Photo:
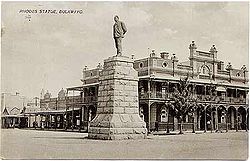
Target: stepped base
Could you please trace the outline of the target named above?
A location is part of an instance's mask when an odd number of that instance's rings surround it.
[[[88,138],[95,139],[114,140],[135,139],[145,139],[147,135],[147,131],[145,122],[140,119],[138,114],[97,114],[97,115],[94,120],[91,121],[90,126],[88,133]]]

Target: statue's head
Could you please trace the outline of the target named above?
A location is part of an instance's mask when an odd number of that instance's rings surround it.
[[[114,21],[117,22],[119,21],[119,18],[116,14],[114,17]]]

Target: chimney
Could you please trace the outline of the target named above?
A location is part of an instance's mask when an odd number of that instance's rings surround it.
[[[189,45],[190,55],[189,60],[190,58],[190,65],[192,68],[194,72],[196,69],[197,64],[195,60],[194,61],[194,56],[196,53],[197,45],[196,47],[195,41],[191,41],[193,42]]]
[[[169,55],[169,53],[165,52],[161,52],[160,55],[161,58],[164,59],[168,59]]]
[[[210,51],[209,52],[214,55],[214,58],[217,59],[217,52],[218,52],[214,44],[210,49]]]
[[[221,67],[221,70],[224,71],[224,62],[221,61],[220,63]]]
[[[155,57],[156,56],[155,51],[156,50],[152,50],[151,55],[150,53],[150,57]]]

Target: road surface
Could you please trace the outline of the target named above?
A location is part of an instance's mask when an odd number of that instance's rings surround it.
[[[109,140],[91,140],[86,138],[87,133],[44,131],[30,130],[15,129],[1,129],[1,158],[4,159],[112,159],[189,159],[244,159],[248,158],[248,132],[241,132],[194,134],[191,133],[182,135],[150,135],[147,139],[139,140],[124,140],[120,141],[116,140],[111,141]]]

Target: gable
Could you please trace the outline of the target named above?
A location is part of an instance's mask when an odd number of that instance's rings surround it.
[[[16,115],[20,113],[20,109],[16,107],[15,107],[11,109],[9,113],[9,114],[14,115]]]
[[[5,107],[2,113],[4,115],[9,115],[9,114],[6,108]]]

